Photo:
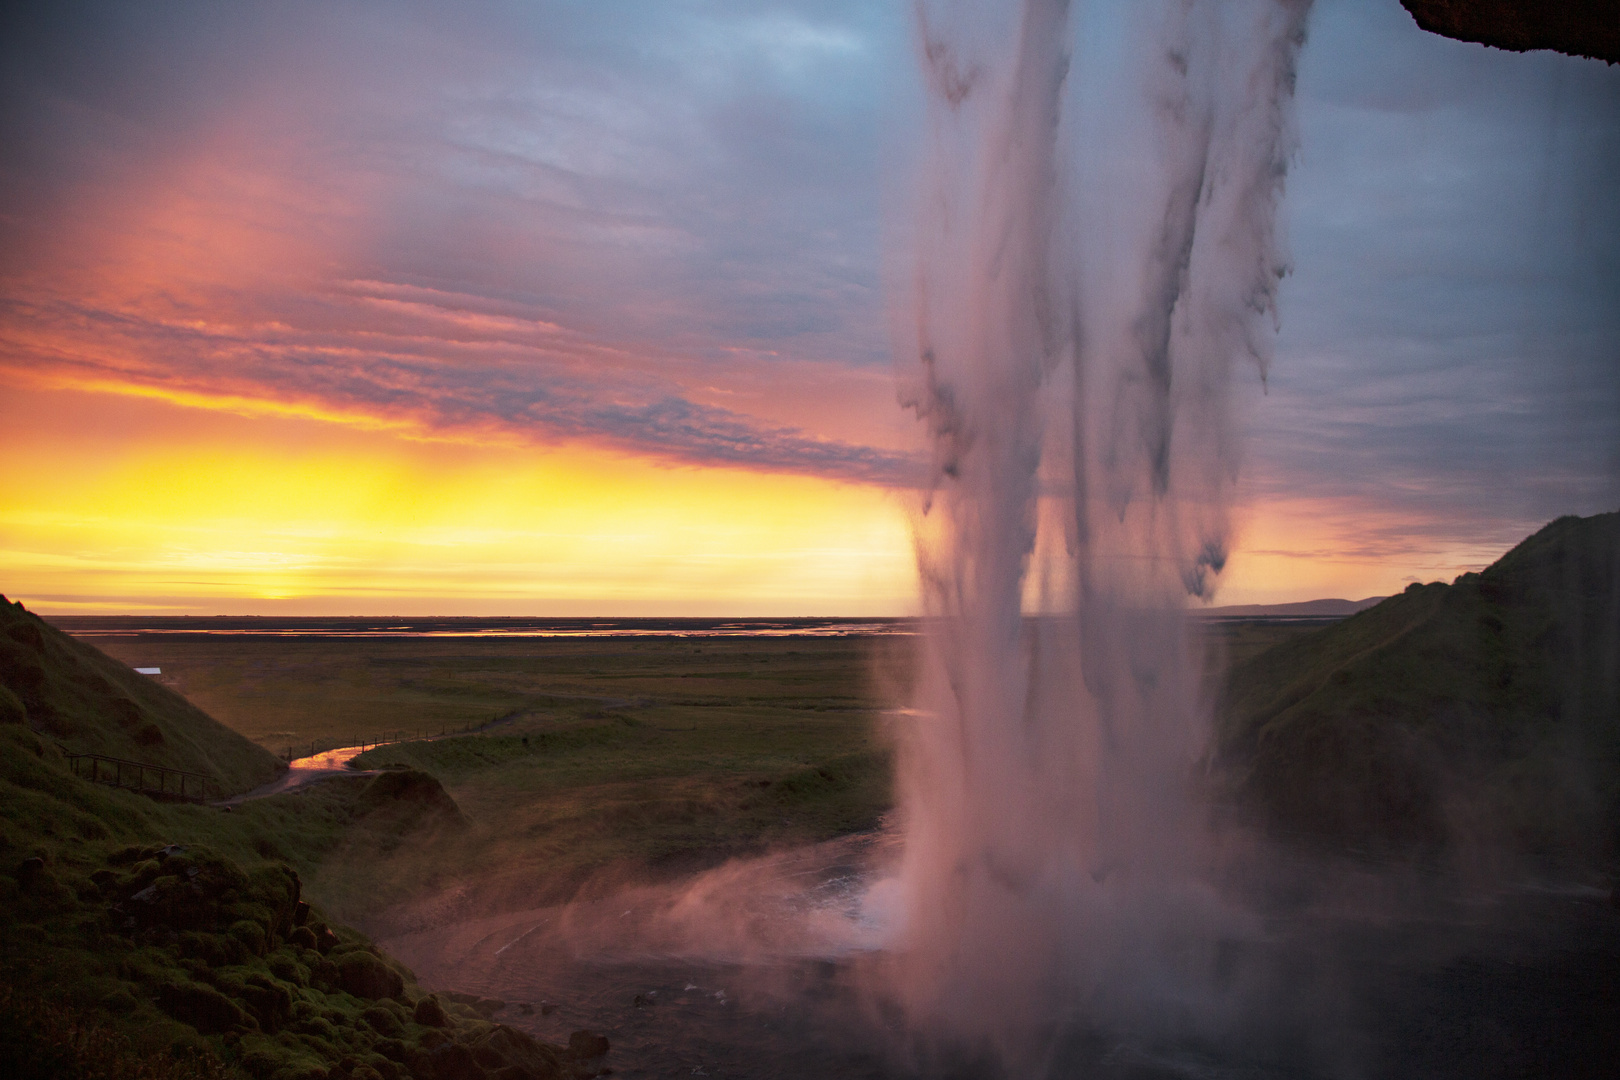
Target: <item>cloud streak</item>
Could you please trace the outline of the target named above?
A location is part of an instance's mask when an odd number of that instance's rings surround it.
[[[698,465],[736,465],[891,486],[910,482],[913,456],[892,425],[855,433],[810,397],[791,410],[759,399],[718,404],[704,387],[731,388],[765,364],[788,394],[822,383],[843,396],[872,395],[870,372],[886,366],[877,275],[877,185],[871,134],[877,92],[868,51],[881,24],[852,4],[807,11],[718,4],[679,20],[648,4],[623,23],[556,6],[523,11],[485,4],[452,24],[431,8],[331,10],[292,3],[270,17],[187,9],[196,19],[83,5],[13,27],[12,102],[2,118],[18,164],[4,179],[11,258],[0,257],[0,366],[14,382],[108,389],[230,409],[289,411],[436,437],[548,443],[578,439]]]
[[[0,13],[0,379],[12,385],[75,387],[242,413],[304,416],[421,439],[540,446],[579,442],[683,464],[740,467],[901,488],[918,479],[921,435],[894,403],[884,253],[904,207],[922,97],[906,9],[854,0],[609,4],[390,4],[140,5],[67,1]],[[1284,202],[1295,272],[1280,285],[1281,328],[1266,394],[1249,393],[1242,492],[1255,504],[1305,500],[1398,531],[1507,545],[1547,518],[1620,506],[1620,68],[1560,56],[1503,54],[1421,33],[1397,5],[1320,0],[1299,69],[1299,151]],[[1081,174],[1127,185],[1151,154],[1090,157],[1086,129],[1144,91],[1106,32],[1075,42],[1075,82],[1101,92],[1065,103],[1066,144]],[[1088,16],[1099,29],[1126,22],[1130,4],[1099,0]],[[1106,267],[1110,237],[1102,228],[1073,241]]]
[[[352,333],[264,324],[238,326],[157,320],[70,304],[4,303],[0,367],[18,382],[130,393],[234,411],[288,412],[422,436],[473,441],[552,443],[570,440],[605,442],[621,449],[692,463],[804,473],[853,482],[893,486],[908,483],[919,469],[912,457],[900,451],[812,436],[800,428],[765,423],[743,413],[697,402],[686,396],[678,376],[726,379],[714,364],[678,357],[627,354],[544,322],[439,308],[423,314],[408,302],[362,294],[348,299],[377,301],[392,318],[384,329],[376,324]]]

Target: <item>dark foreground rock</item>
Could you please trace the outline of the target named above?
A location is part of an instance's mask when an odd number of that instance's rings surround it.
[[[1510,51],[1549,49],[1572,55],[1620,63],[1620,5],[1613,0],[1402,0],[1403,5],[1422,29],[1457,40],[1479,43]]]

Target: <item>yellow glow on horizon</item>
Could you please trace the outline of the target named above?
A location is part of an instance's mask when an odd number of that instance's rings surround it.
[[[914,574],[905,517],[891,497],[878,490],[811,478],[715,468],[671,467],[593,448],[534,449],[424,444],[301,421],[207,417],[153,404],[134,432],[104,433],[45,419],[33,424],[13,410],[1,445],[9,465],[0,479],[0,579],[7,594],[43,611],[121,610],[563,614],[880,614],[910,611]],[[40,403],[95,408],[99,397],[37,394]]]
[[[153,398],[12,385],[0,399],[0,591],[43,612],[367,614],[699,615],[902,614],[917,610],[913,541],[903,498],[876,489],[807,477],[663,464],[593,447],[540,448],[424,439],[303,415],[243,415]],[[1412,580],[1445,580],[1495,560],[1503,551],[1423,535],[1422,522],[1380,519],[1376,508],[1329,500],[1271,498],[1240,507],[1234,550],[1213,602],[1218,605],[1393,594]],[[1030,589],[1064,598],[1064,580],[1036,574]]]
[[[1425,536],[1422,520],[1381,516],[1379,507],[1338,500],[1302,498],[1274,498],[1244,507],[1234,552],[1222,577],[1214,605],[1283,603],[1322,598],[1358,599],[1398,593],[1412,582],[1450,581],[1463,572],[1481,569],[1503,555],[1505,548]]]

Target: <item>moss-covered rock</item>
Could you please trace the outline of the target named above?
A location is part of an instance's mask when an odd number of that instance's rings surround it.
[[[436,995],[430,995],[419,1000],[415,1007],[413,1018],[415,1023],[422,1026],[439,1029],[451,1026],[451,1022]]]
[[[159,988],[157,999],[161,1008],[171,1016],[205,1034],[216,1034],[228,1031],[257,1028],[257,1024],[237,1002],[209,986],[189,981],[181,982],[169,982]]]
[[[398,1017],[386,1008],[375,1005],[364,1010],[361,1014],[361,1019],[381,1036],[397,1038],[403,1032],[404,1028]]]
[[[577,1059],[588,1060],[604,1057],[610,1049],[609,1040],[598,1033],[588,1030],[576,1030],[569,1035],[569,1050]]]
[[[339,984],[344,991],[360,998],[371,1000],[400,997],[404,990],[404,982],[401,975],[380,958],[368,952],[356,950],[337,957],[335,961],[339,976]]]
[[[431,1056],[432,1075],[439,1080],[485,1080],[486,1072],[478,1062],[469,1048],[459,1043],[449,1042],[432,1051]]]
[[[513,1065],[527,1075],[545,1080],[563,1076],[565,1055],[557,1048],[540,1043],[521,1031],[502,1025],[497,1025],[472,1045],[476,1061],[492,1071]]]

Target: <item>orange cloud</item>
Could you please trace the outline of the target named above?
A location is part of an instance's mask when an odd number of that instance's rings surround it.
[[[1438,514],[1429,522],[1403,508],[1396,510],[1367,499],[1290,497],[1276,494],[1243,507],[1238,543],[1221,580],[1215,604],[1278,603],[1325,597],[1352,599],[1397,593],[1414,581],[1450,581],[1461,573],[1479,570],[1501,556],[1517,537],[1505,543],[1497,537],[1459,538],[1454,522]]]

